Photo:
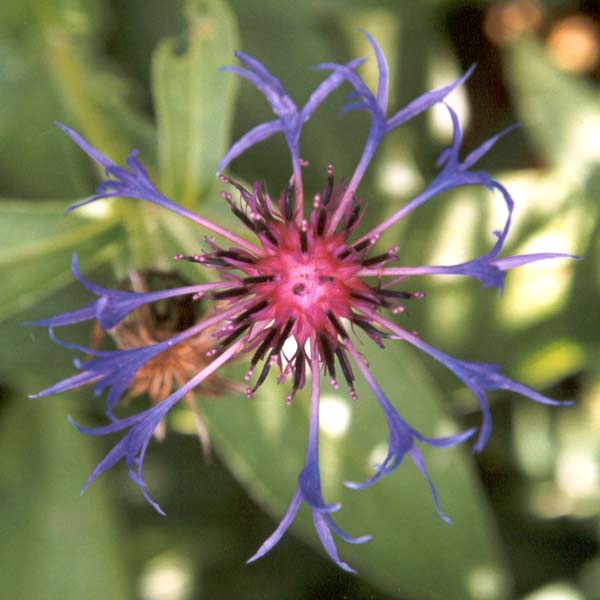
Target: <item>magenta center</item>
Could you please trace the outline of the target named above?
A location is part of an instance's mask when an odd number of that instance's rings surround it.
[[[363,290],[364,284],[355,276],[361,267],[356,262],[347,259],[341,260],[337,256],[344,247],[338,235],[323,237],[315,237],[309,231],[306,251],[303,251],[299,240],[300,233],[294,228],[288,228],[281,237],[280,247],[257,262],[257,271],[262,275],[273,276],[273,281],[262,285],[261,294],[268,298],[275,319],[284,322],[291,318],[296,321],[293,332],[298,342],[305,340],[309,336],[311,331],[334,333],[332,324],[327,315],[330,311],[338,317],[346,317],[350,315],[352,302],[351,295],[353,291]]]

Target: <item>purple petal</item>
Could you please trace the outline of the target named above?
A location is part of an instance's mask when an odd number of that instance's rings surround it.
[[[574,403],[570,401],[557,401],[550,398],[525,385],[515,381],[501,374],[499,365],[491,363],[480,363],[463,361],[452,357],[431,346],[418,337],[412,334],[374,313],[370,313],[372,319],[395,334],[401,339],[407,341],[427,354],[442,364],[456,375],[468,387],[479,402],[483,415],[483,424],[474,447],[474,452],[481,452],[489,437],[492,426],[492,421],[485,393],[486,391],[499,390],[513,391],[539,403],[554,406],[570,406]]]
[[[451,524],[451,519],[445,514],[441,508],[437,492],[432,480],[428,473],[423,457],[419,449],[415,446],[408,452],[413,462],[417,467],[427,481],[429,485],[433,501],[439,515],[446,523]]]
[[[95,394],[97,395],[108,386],[110,391],[106,401],[107,415],[112,418],[112,411],[122,395],[132,382],[140,368],[151,359],[170,347],[174,338],[163,342],[141,348],[101,352],[59,340],[51,334],[51,338],[56,343],[97,357],[79,364],[79,368],[83,372],[61,381],[30,397],[36,398],[68,391],[96,381]]]
[[[298,478],[299,488],[301,492],[303,500],[309,505],[311,509],[321,512],[335,512],[341,508],[341,504],[326,504],[322,497],[319,469],[318,463],[305,465]]]
[[[301,504],[302,498],[300,490],[297,490],[283,518],[274,532],[260,547],[254,555],[247,560],[247,564],[254,562],[266,554],[278,543],[289,528],[295,518]]]
[[[356,536],[350,536],[340,529],[334,521],[330,514],[323,514],[323,516],[332,531],[339,537],[344,541],[351,544],[362,544],[372,540],[372,535],[367,535],[355,537]]]
[[[324,515],[317,511],[312,512],[313,522],[322,544],[330,558],[342,569],[351,573],[356,573],[356,571],[340,559],[337,549],[327,522]]]
[[[319,105],[346,80],[344,76],[341,72],[334,72],[322,82],[310,96],[309,99],[300,111],[300,115],[302,123],[306,122]],[[352,71],[360,66],[365,60],[361,58],[357,58],[347,63],[343,67]]]
[[[127,316],[142,305],[177,296],[196,293],[201,290],[203,286],[189,286],[164,290],[160,291],[143,293],[109,289],[93,283],[83,277],[79,270],[77,256],[75,252],[72,258],[72,272],[74,277],[89,291],[100,297],[96,300],[91,302],[83,308],[33,322],[24,323],[27,325],[52,327],[68,325],[96,318],[104,331],[116,326]]]
[[[280,121],[276,120],[261,124],[252,129],[235,142],[219,163],[217,169],[217,174],[221,173],[233,160],[242,154],[251,147],[270,137],[276,133],[284,130]]]
[[[463,162],[462,165],[464,169],[468,169],[490,150],[500,138],[521,126],[520,124],[514,124],[509,126],[491,138],[486,141],[468,155]]]
[[[531,263],[543,260],[559,258],[563,258],[580,259],[578,256],[566,253],[534,253],[532,254],[518,255],[500,258],[494,261],[495,266],[503,271],[505,271]]]
[[[69,135],[74,142],[87,154],[96,162],[106,169],[114,166],[114,163],[101,152],[89,144],[86,140],[73,130],[65,125],[55,120],[55,125],[57,126]]]
[[[279,117],[286,120],[298,114],[298,109],[291,99],[285,92],[277,80],[277,86],[273,85],[270,80],[245,68],[234,66],[221,68],[221,71],[232,72],[244,78],[254,85],[265,97],[271,106],[274,113]]]
[[[415,443],[415,439],[435,447],[449,447],[461,443],[470,437],[476,431],[473,429],[443,438],[426,438],[411,427],[397,412],[371,373],[358,352],[351,344],[347,343],[347,348],[382,408],[385,416],[389,431],[389,439],[387,456],[382,464],[376,467],[376,473],[370,478],[362,483],[344,482],[347,487],[354,489],[364,489],[376,483],[380,478],[389,474],[400,465],[406,454],[410,456],[416,466],[428,482],[434,503],[441,518],[447,522],[451,522],[441,509],[436,489],[428,473],[421,453]]]
[[[378,68],[378,82],[376,98],[381,111],[384,116],[387,112],[388,97],[389,71],[386,58],[380,47],[371,35],[366,30],[358,29],[365,36],[375,52]]]
[[[411,102],[398,112],[387,120],[387,124],[386,133],[396,128],[441,101],[455,89],[464,83],[471,75],[476,65],[472,65],[465,74],[452,83],[432,91],[427,92]]]
[[[126,460],[130,477],[140,488],[147,501],[160,513],[164,514],[160,506],[149,497],[143,478],[143,466],[146,450],[156,428],[162,419],[174,405],[178,403],[182,398],[228,361],[241,349],[241,342],[237,342],[173,393],[159,403],[143,412],[124,419],[117,419],[108,425],[95,428],[83,428],[69,418],[70,423],[83,433],[94,435],[105,435],[121,431],[130,427],[128,432],[111,450],[94,470],[84,485],[82,492],[90,485],[92,481],[123,458]]]

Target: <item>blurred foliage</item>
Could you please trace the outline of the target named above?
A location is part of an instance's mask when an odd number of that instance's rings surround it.
[[[542,23],[494,47],[489,40],[493,13],[504,15],[504,26],[525,1],[502,4],[436,0],[422,3],[354,0],[297,3],[268,0],[176,0],[51,0],[47,2],[5,0],[0,9],[0,252],[2,344],[0,351],[1,562],[0,587],[9,598],[186,600],[200,598],[487,600],[509,597],[599,598],[600,420],[600,327],[597,298],[600,291],[600,150],[600,68],[583,75],[558,70],[545,46],[546,33],[564,16],[581,10],[600,22],[589,2],[537,2]],[[226,222],[214,175],[216,163],[230,142],[269,115],[267,104],[251,87],[215,70],[235,60],[232,51],[239,47],[265,61],[300,104],[322,76],[307,67],[323,60],[343,61],[368,52],[355,27],[367,28],[383,45],[392,67],[391,102],[395,107],[478,61],[475,75],[452,99],[466,122],[466,147],[518,118],[523,129],[502,141],[485,160],[516,198],[517,210],[506,253],[555,250],[576,253],[582,260],[529,266],[509,274],[502,297],[463,280],[425,280],[428,298],[405,317],[424,338],[461,358],[502,363],[507,373],[555,397],[576,399],[575,409],[553,411],[504,394],[493,395],[495,429],[486,451],[474,462],[465,449],[427,453],[428,463],[452,527],[438,520],[423,480],[410,463],[366,493],[343,490],[338,482],[363,476],[387,430],[366,389],[356,403],[329,393],[323,402],[340,428],[323,432],[322,453],[325,498],[344,502],[339,523],[353,534],[374,533],[374,541],[357,549],[340,543],[340,553],[359,569],[360,579],[339,572],[323,558],[307,514],[271,555],[248,567],[243,563],[275,526],[257,504],[277,520],[291,497],[305,447],[307,403],[301,394],[289,409],[273,382],[252,403],[233,395],[205,402],[202,412],[210,426],[217,456],[213,464],[203,464],[189,413],[183,407],[171,416],[167,440],[147,457],[147,480],[170,516],[161,520],[144,502],[122,468],[112,469],[80,499],[76,490],[113,440],[80,437],[64,420],[70,410],[79,422],[100,422],[102,407],[85,390],[71,398],[28,400],[25,396],[68,374],[68,356],[19,322],[80,306],[86,298],[69,274],[70,254],[77,250],[84,273],[110,285],[138,267],[170,268],[174,251],[197,252],[204,233],[159,210],[130,201],[112,200],[63,216],[66,206],[90,193],[99,177],[90,162],[51,122],[67,122],[119,163],[136,146],[158,185],[176,200]],[[393,233],[407,264],[461,261],[490,247],[493,230],[503,222],[501,202],[467,188],[432,201]],[[372,362],[377,375],[406,419],[428,435],[446,433],[453,416],[461,428],[479,423],[475,401],[436,365],[392,344]],[[448,125],[433,110],[387,139],[360,192],[370,200],[368,222],[390,212],[432,176],[435,158],[448,139]],[[326,164],[333,161],[340,176],[351,174],[368,124],[363,115],[339,116],[340,90],[307,125],[302,148],[312,167],[307,173],[308,188],[321,186]],[[284,141],[275,138],[235,162],[236,174],[249,181],[263,177],[276,192],[290,176]],[[88,344],[89,331],[83,327],[71,335]],[[373,77],[371,59],[364,70]]]

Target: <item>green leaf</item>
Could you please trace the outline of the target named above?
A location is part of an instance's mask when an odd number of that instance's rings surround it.
[[[509,579],[503,560],[495,527],[466,448],[449,450],[423,448],[429,471],[437,486],[443,508],[454,521],[449,526],[437,516],[426,482],[408,458],[394,473],[369,490],[360,492],[343,488],[342,480],[363,480],[369,476],[378,452],[386,449],[387,429],[380,408],[364,383],[358,385],[359,400],[354,402],[331,390],[324,381],[321,414],[321,460],[325,502],[342,502],[344,508],[336,515],[339,525],[351,535],[374,534],[370,543],[358,547],[339,542],[340,555],[357,569],[361,575],[389,593],[429,600],[465,600],[469,598],[503,598],[508,593]],[[202,410],[211,426],[217,445],[228,465],[254,498],[266,507],[278,521],[282,517],[296,487],[296,479],[303,465],[308,427],[308,399],[301,394],[288,409],[285,405],[285,390],[272,384],[251,401],[208,401]],[[407,421],[426,435],[448,435],[449,421],[438,394],[412,354],[397,346],[381,351],[368,344],[373,372]],[[305,508],[294,530],[318,548],[320,543]],[[272,531],[265,531],[256,540],[257,548]]]
[[[153,156],[154,132],[148,121],[124,99],[132,96],[132,86],[108,68],[100,40],[106,21],[105,11],[101,3],[94,0],[51,0],[47,2],[22,3],[27,8],[19,21],[15,15],[5,23],[0,22],[0,88],[3,100],[0,110],[0,173],[5,174],[4,193],[22,196],[53,196],[83,194],[88,188],[87,182],[92,171],[83,155],[67,137],[54,131],[52,121],[59,120],[78,130],[96,146],[115,160],[119,160],[134,146],[142,150],[145,156]]]
[[[69,413],[69,405],[64,399],[31,400],[23,396],[12,399],[5,408],[0,425],[0,468],[3,474],[0,486],[2,500],[2,534],[0,538],[0,585],[3,595],[10,598],[42,598],[68,600],[119,600],[131,597],[124,577],[122,548],[114,516],[106,508],[111,505],[100,489],[81,498],[76,489],[77,482],[84,482],[99,457],[91,455],[92,444],[68,425],[64,415]],[[29,384],[42,387],[41,378],[30,374]]]
[[[67,202],[39,202],[20,200],[5,200],[0,203],[0,236],[3,242],[0,252],[0,277],[3,283],[3,293],[0,302],[0,319],[5,319],[26,308],[72,281],[70,266],[72,253],[76,249],[86,269],[105,263],[115,257],[118,227],[111,219],[92,219],[81,216],[81,211],[65,217],[64,212]]]
[[[600,96],[595,88],[584,80],[561,71],[554,65],[540,43],[531,39],[523,39],[512,47],[508,54],[508,66],[506,73],[515,94],[516,105],[538,151],[550,164],[571,174],[574,180],[578,180],[580,174],[586,171],[587,165],[600,163],[600,150],[597,142],[600,129]]]
[[[225,4],[219,0],[189,0],[186,6],[186,18],[188,29],[183,40],[168,39],[162,42],[155,52],[152,65],[154,95],[159,131],[159,158],[162,190],[184,206],[193,207],[201,195],[213,187],[218,162],[225,152],[229,141],[233,107],[237,85],[232,75],[221,73],[217,70],[229,59],[237,45],[237,33],[234,17]]]

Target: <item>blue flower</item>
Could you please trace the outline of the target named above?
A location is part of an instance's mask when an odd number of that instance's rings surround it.
[[[248,562],[254,561],[270,551],[286,532],[304,503],[312,513],[315,530],[327,554],[341,569],[352,570],[339,556],[333,536],[350,543],[364,543],[370,536],[350,537],[337,526],[331,515],[341,506],[324,502],[318,462],[320,374],[327,374],[336,390],[340,373],[353,399],[356,368],[363,375],[385,416],[389,432],[388,455],[366,482],[345,484],[355,489],[367,488],[399,467],[407,455],[428,483],[438,514],[447,521],[419,445],[445,448],[462,443],[476,434],[474,428],[443,438],[426,437],[406,422],[374,378],[354,342],[366,335],[382,347],[384,341],[402,340],[441,363],[459,378],[478,399],[483,417],[474,449],[481,452],[491,433],[491,416],[485,392],[500,389],[518,393],[538,403],[565,406],[502,374],[498,365],[464,361],[447,355],[398,325],[393,318],[402,312],[405,303],[423,298],[423,294],[398,288],[398,283],[422,275],[462,275],[501,290],[506,270],[540,260],[572,257],[568,254],[551,252],[503,257],[502,251],[511,227],[514,202],[505,186],[474,166],[508,130],[491,138],[461,160],[462,134],[458,117],[446,101],[451,92],[464,82],[472,70],[448,85],[423,95],[388,117],[388,70],[384,55],[372,36],[365,34],[374,51],[379,72],[377,91],[372,93],[357,72],[362,58],[344,64],[324,63],[316,67],[331,72],[299,110],[280,83],[260,62],[244,53],[235,53],[244,66],[225,67],[249,81],[266,97],[276,118],[257,126],[232,145],[218,166],[220,172],[238,156],[276,133],[283,133],[290,152],[292,176],[282,193],[272,198],[264,184],[257,182],[249,190],[227,177],[221,178],[239,192],[239,201],[226,191],[221,197],[253,241],[176,204],[157,189],[133,150],[124,166],[117,165],[67,126],[59,125],[107,174],[94,195],[69,208],[113,197],[132,198],[152,203],[187,218],[216,237],[206,239],[204,252],[191,256],[176,256],[212,270],[214,282],[146,293],[113,290],[88,282],[80,273],[75,254],[72,265],[73,274],[96,298],[82,308],[31,323],[49,327],[53,342],[92,357],[75,365],[80,372],[36,394],[42,397],[93,383],[96,395],[107,389],[106,411],[111,423],[98,428],[75,427],[91,436],[121,433],[122,437],[92,473],[84,487],[123,458],[131,478],[156,510],[163,511],[149,496],[143,477],[144,457],[155,430],[170,409],[234,358],[250,353],[246,395],[250,398],[275,369],[280,383],[289,382],[288,404],[308,383],[311,407],[306,458],[287,512],[276,529]],[[500,195],[508,213],[491,249],[484,255],[457,265],[398,266],[397,247],[375,252],[380,236],[413,210],[447,190],[464,186],[480,186]],[[440,102],[446,107],[453,126],[453,140],[438,161],[439,172],[429,185],[380,224],[356,237],[365,208],[356,191],[381,141],[403,123]],[[328,165],[324,188],[315,196],[310,211],[305,205],[300,142],[303,125],[326,98],[343,84],[352,87],[351,100],[344,110],[365,110],[370,116],[370,128],[357,167],[347,182],[335,179],[333,165]],[[132,312],[146,304],[182,295],[201,296],[217,304],[216,309],[183,331],[149,345],[112,351],[94,350],[56,339],[51,328],[95,319],[102,329],[110,331]],[[113,415],[118,403],[143,367],[176,345],[187,344],[204,331],[211,347],[194,376],[151,408],[123,419]],[[291,337],[295,342],[295,351],[282,350]]]

